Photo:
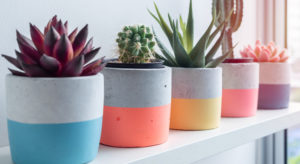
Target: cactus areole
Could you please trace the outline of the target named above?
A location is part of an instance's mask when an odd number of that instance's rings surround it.
[[[112,60],[108,63],[107,67],[130,68],[163,68],[163,61],[154,58],[155,54],[154,47],[156,43],[154,40],[154,36],[149,27],[147,27],[144,25],[133,25],[131,26],[125,26],[118,34],[116,41],[118,45],[118,51],[119,55],[118,59]]]
[[[105,65],[103,58],[90,62],[100,50],[100,47],[96,48],[93,47],[93,37],[87,42],[88,30],[88,25],[86,25],[77,33],[78,29],[77,28],[68,35],[68,22],[58,21],[55,15],[47,24],[43,33],[34,25],[30,24],[30,28],[31,40],[17,31],[17,41],[20,51],[15,51],[17,58],[14,58],[7,55],[1,55],[20,70],[8,69],[12,74],[18,76],[41,77],[66,77],[85,76],[94,75],[101,71]]]
[[[222,42],[222,53],[224,54],[233,48],[232,37],[232,33],[237,31],[239,28],[242,22],[243,12],[243,0],[213,0],[212,9],[213,7],[212,13],[215,7],[216,11],[216,14],[220,16],[218,18],[215,22],[216,27],[220,25],[223,21],[227,20],[225,24],[226,29],[225,31],[224,38]],[[228,58],[234,58],[234,55],[232,51]]]

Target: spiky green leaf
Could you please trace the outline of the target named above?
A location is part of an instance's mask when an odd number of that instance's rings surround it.
[[[177,66],[177,64],[174,57],[171,52],[167,49],[156,35],[155,31],[154,30],[153,28],[152,32],[153,30],[154,37],[156,41],[158,46],[160,49],[160,50],[163,54],[168,62],[175,66],[176,64]]]
[[[214,45],[207,54],[205,58],[205,62],[206,64],[210,62],[213,58],[220,46],[222,42],[225,32],[225,27],[224,27],[221,34],[218,39]]]
[[[173,50],[175,55],[176,61],[179,65],[179,66],[184,67],[190,67],[192,63],[192,61],[190,57],[188,55],[180,41],[178,35],[177,36],[177,31],[175,26],[172,27],[172,28],[174,32],[173,35],[173,46],[174,46]]]
[[[186,29],[187,46],[187,51],[188,53],[191,52],[192,48],[193,48],[193,44],[194,30],[194,26],[193,13],[192,4],[192,0],[190,0],[189,11],[187,22]]]
[[[166,35],[170,42],[172,42],[172,32],[171,30],[165,21],[160,12],[156,4],[157,3],[154,3],[155,9],[157,13],[158,17],[160,21],[160,25]]]
[[[230,49],[227,53],[213,60],[208,63],[207,63],[205,67],[208,68],[214,68],[216,67],[226,59],[233,51],[236,46],[236,44],[234,47]]]
[[[211,22],[209,26],[203,35],[197,43],[196,45],[192,50],[189,55],[193,61],[193,66],[196,67],[201,67],[199,68],[205,67],[205,52],[210,34],[211,30],[214,25],[216,15],[214,11],[214,14]]]

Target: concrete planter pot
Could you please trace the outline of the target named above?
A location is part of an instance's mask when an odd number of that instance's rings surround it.
[[[221,107],[222,85],[222,68],[172,68],[172,89],[171,122],[170,129],[187,130],[200,130],[217,128],[219,125],[221,114]]]
[[[259,93],[258,108],[261,109],[280,109],[287,108],[289,103],[290,89],[290,64],[288,63],[259,63],[260,65],[260,76]]]
[[[7,75],[6,80],[7,113],[8,119],[8,127],[10,147],[13,162],[19,164],[67,164],[65,163],[79,164],[86,163],[93,160],[96,156],[98,151],[102,120],[102,109],[104,96],[103,93],[103,76],[101,74],[93,76],[66,78],[32,78],[9,75]]]
[[[222,117],[247,117],[255,115],[257,110],[258,98],[259,76],[259,63],[222,63],[221,65],[223,72],[223,82],[222,105]]]
[[[104,110],[101,143],[106,145],[118,147],[143,147],[155,145],[163,143],[167,141],[169,132],[170,113],[171,93],[171,69],[167,67],[163,68],[145,69],[121,68],[114,68],[106,67],[103,71],[105,79],[105,91]]]

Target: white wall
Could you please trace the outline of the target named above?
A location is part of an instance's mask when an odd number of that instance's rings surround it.
[[[153,24],[159,36],[166,42],[166,39],[157,25],[147,12],[146,8],[153,9],[153,0],[111,0],[107,1],[101,0],[25,0],[2,0],[0,7],[0,20],[1,24],[0,37],[0,53],[8,54],[14,56],[14,51],[17,47],[15,33],[16,28],[22,33],[29,36],[29,21],[41,28],[43,28],[51,17],[56,13],[62,20],[69,20],[69,27],[74,28],[78,26],[83,27],[87,22],[89,25],[89,35],[94,37],[94,44],[102,47],[100,55],[111,56],[115,56],[115,41],[117,32],[121,29],[123,25],[136,24],[144,24],[149,25]],[[245,6],[244,21],[240,30],[234,36],[234,42],[240,42],[236,52],[241,47],[247,43],[254,43],[256,34],[255,15],[256,2],[252,0],[245,0]],[[197,40],[207,26],[211,18],[211,0],[194,0],[195,34]],[[1,58],[0,63],[0,146],[8,145],[7,135],[5,109],[5,96],[4,77],[7,72],[7,67],[11,66]],[[165,17],[168,10],[174,18],[181,12],[184,18],[187,17],[188,1],[160,0],[155,0]]]

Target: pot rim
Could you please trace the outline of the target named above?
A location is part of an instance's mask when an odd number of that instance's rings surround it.
[[[109,67],[105,67],[104,70],[109,69],[109,70],[113,70],[128,71],[159,71],[169,69],[172,67],[165,66],[162,68],[150,68],[152,69],[146,68],[125,68]]]
[[[243,65],[247,66],[250,65],[259,65],[259,63],[257,62],[253,62],[249,63],[221,63],[220,66],[227,65],[233,65],[231,66],[240,65],[238,66]]]
[[[24,79],[33,80],[45,80],[43,81],[51,80],[77,80],[92,79],[103,76],[102,73],[99,73],[95,75],[85,76],[69,77],[35,77],[21,76],[17,76],[10,73],[5,75],[7,76],[5,77],[14,78]]]
[[[218,66],[219,67],[211,68],[198,68],[184,67],[171,67],[172,69],[177,70],[185,70],[183,69],[188,70],[193,70],[206,71],[221,70],[222,70],[222,68]]]
[[[276,65],[290,64],[289,62],[256,62],[256,63],[260,64],[273,65],[271,64],[275,65],[278,64]]]

